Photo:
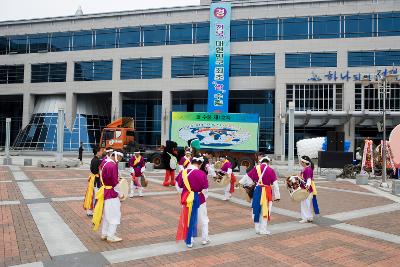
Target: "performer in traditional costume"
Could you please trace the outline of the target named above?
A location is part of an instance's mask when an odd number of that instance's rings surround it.
[[[225,175],[228,175],[230,179],[230,183],[225,187],[224,200],[228,200],[231,198],[232,194],[234,191],[234,186],[236,182],[236,178],[232,171],[232,163],[225,157],[223,157],[219,160],[221,160],[222,164],[220,172]]]
[[[176,148],[178,143],[168,140],[167,139],[166,144],[162,156],[163,165],[164,165],[166,171],[164,179],[163,186],[175,186],[175,170],[177,166],[177,152]]]
[[[96,194],[96,198],[97,202],[95,208],[93,216],[93,230],[97,231],[102,220],[102,230],[101,239],[110,242],[118,242],[123,240],[115,235],[116,231],[121,219],[121,206],[120,199],[125,197],[119,193],[118,182],[118,162],[122,160],[123,154],[121,150],[117,150],[112,153],[111,160],[105,162],[101,172],[103,176],[101,176],[103,185]]]
[[[301,186],[309,191],[309,196],[305,200],[301,201],[301,219],[300,223],[312,222],[313,220],[312,208],[311,203],[313,204],[313,209],[315,214],[318,215],[319,211],[317,199],[317,193],[314,181],[313,174],[314,165],[311,160],[308,156],[302,156],[300,160],[303,168],[302,173],[301,171],[300,176],[306,184],[302,184]]]
[[[210,163],[209,158],[213,155],[209,152],[207,151],[205,152],[204,152],[202,156],[203,156],[204,161],[199,169],[205,172],[206,174],[212,176],[210,177],[215,177],[216,175],[216,173],[213,167]]]
[[[133,157],[129,160],[129,164],[131,175],[130,188],[130,192],[129,197],[133,198],[134,194],[134,190],[138,190],[139,196],[142,197],[143,195],[143,187],[141,184],[141,177],[143,174],[145,170],[145,162],[144,158],[140,155],[140,151],[136,150],[134,153],[134,157]]]
[[[182,171],[188,167],[191,161],[191,152],[188,148],[186,151],[185,149],[185,155],[180,159],[179,164],[179,171]]]
[[[95,196],[98,190],[101,186],[100,178],[99,173],[99,167],[101,163],[100,156],[101,158],[102,154],[99,148],[95,147],[93,150],[94,157],[91,161],[90,167],[91,173],[89,176],[88,180],[88,184],[86,192],[83,206],[88,216],[92,216],[93,215],[93,211],[95,204]]]
[[[252,202],[253,221],[254,221],[256,233],[262,235],[268,235],[271,233],[267,229],[267,225],[271,215],[272,203],[273,200],[278,201],[280,200],[280,195],[278,183],[277,178],[275,172],[269,165],[271,161],[268,156],[265,156],[259,160],[260,164],[256,166],[245,175],[239,182],[241,184],[245,186],[251,186],[256,184],[253,195]]]
[[[181,194],[181,201],[182,207],[177,233],[176,240],[185,240],[187,247],[193,247],[193,237],[197,237],[197,222],[200,222],[202,230],[202,245],[207,245],[210,241],[208,235],[208,226],[209,220],[207,215],[206,200],[208,192],[208,182],[206,174],[199,169],[204,160],[200,155],[199,155],[192,158],[190,166],[179,173],[176,179],[176,181],[179,186],[179,190]]]

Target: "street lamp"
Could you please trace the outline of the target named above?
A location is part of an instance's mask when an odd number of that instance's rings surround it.
[[[382,75],[377,75],[374,81],[372,81],[367,77],[364,76],[361,81],[364,88],[372,83],[375,89],[379,90],[378,94],[378,98],[380,99],[381,91],[383,96],[383,106],[382,110],[383,118],[383,139],[381,151],[382,151],[382,178],[381,187],[388,187],[387,179],[386,162],[387,161],[386,154],[386,105],[387,89],[391,90],[390,89],[391,83],[396,82],[398,75],[394,70],[390,70],[386,76]]]

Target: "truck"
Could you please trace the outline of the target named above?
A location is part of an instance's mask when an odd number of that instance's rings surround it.
[[[130,117],[122,117],[113,121],[106,126],[102,130],[99,145],[100,143],[100,149],[104,152],[106,148],[110,147],[114,149],[121,149],[124,153],[124,158],[127,159],[133,156],[135,149],[140,149],[147,162],[153,163],[156,168],[162,167],[162,163],[161,156],[162,153],[161,148],[154,150],[144,150],[142,146],[136,142],[136,134],[134,126],[134,119]]]
[[[172,112],[171,116],[170,131],[170,139],[178,144],[179,147],[183,147],[188,146],[187,141],[197,137],[200,142],[200,152],[207,152],[211,154],[213,163],[221,157],[227,157],[232,164],[234,168],[244,166],[248,170],[254,167],[258,159],[259,121],[259,114],[231,113],[218,113],[196,112]]]

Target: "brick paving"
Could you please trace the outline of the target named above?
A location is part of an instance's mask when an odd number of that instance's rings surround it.
[[[7,201],[20,200],[23,198],[21,193],[16,183],[15,182],[11,183],[7,183],[9,182],[5,183],[0,183],[0,201]]]
[[[384,213],[372,216],[369,216],[357,219],[350,220],[345,222],[354,225],[364,227],[371,229],[388,233],[398,235],[400,235],[400,211],[395,211],[388,213]]]
[[[122,205],[122,219],[121,224],[118,228],[118,232],[119,236],[124,238],[124,242],[117,244],[113,244],[99,241],[99,236],[100,232],[94,233],[91,229],[91,219],[87,217],[82,209],[82,202],[75,201],[64,203],[52,203],[53,206],[83,243],[89,249],[97,252],[132,246],[147,245],[154,243],[167,242],[175,239],[176,230],[180,209],[178,202],[178,195],[167,195],[128,199]],[[218,200],[211,199],[207,200],[208,214],[210,220],[209,229],[210,235],[253,227],[250,208],[243,207],[230,203],[223,202]],[[292,219],[281,215],[273,214],[271,224],[291,221]]]
[[[325,226],[316,226],[309,229],[259,237],[218,246],[203,247],[199,249],[116,264],[111,266],[210,266],[354,266],[397,266],[400,261],[400,245]],[[174,241],[178,217],[180,211],[178,193],[152,196],[135,197],[122,203],[122,221],[117,234],[125,240],[120,243],[111,244],[100,240],[99,235],[91,230],[91,218],[87,217],[80,201],[51,202],[51,204],[64,221],[90,252],[112,251],[116,249],[149,245],[165,242]],[[50,260],[49,253],[26,204],[8,205],[2,204],[0,208],[0,267],[33,262]],[[35,167],[22,167],[26,174],[45,197],[82,197],[86,191],[88,170],[81,169],[43,169]],[[210,235],[252,228],[251,209],[241,205],[216,199],[210,197],[207,202]],[[318,188],[319,202],[322,215],[392,204],[392,201],[377,195],[371,196]],[[346,221],[346,223],[400,236],[400,210]],[[15,181],[0,183],[0,201],[24,200]],[[174,192],[175,187],[162,187],[163,172],[147,173],[148,178],[156,179],[160,182],[150,182],[145,192]],[[285,187],[281,186],[281,201],[273,206],[293,211],[300,212],[299,203],[292,202]],[[319,186],[362,192],[371,192],[347,181],[323,182]],[[270,225],[294,221],[295,219],[273,213]],[[13,180],[12,172],[6,167],[0,165],[0,181]],[[210,179],[210,188],[222,188]],[[241,197],[236,192],[234,197]],[[37,179],[52,179],[42,181]],[[86,178],[77,180],[72,178]],[[71,180],[58,180],[61,178]]]
[[[383,241],[379,241],[361,236],[330,228],[319,227],[305,230],[264,237],[260,237],[244,241],[213,247],[207,247],[197,250],[193,250],[170,255],[154,257],[111,265],[116,267],[131,266],[239,266],[347,266],[390,266],[390,263],[396,263],[400,258],[400,246]]]
[[[10,206],[0,206],[1,215],[0,220],[0,267],[39,261],[49,259],[49,255],[46,247],[26,205],[12,205]]]

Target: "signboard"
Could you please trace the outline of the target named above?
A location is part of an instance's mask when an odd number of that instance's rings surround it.
[[[171,120],[171,125],[170,140],[177,142],[178,146],[187,146],[187,141],[193,138],[199,138],[202,149],[210,149],[244,151],[258,151],[259,127],[259,114],[223,113],[189,112],[172,112]]]
[[[343,81],[347,82],[351,81],[358,82],[365,79],[372,81],[386,77],[389,73],[396,74],[398,73],[398,67],[394,67],[391,69],[377,69],[375,73],[364,73],[358,72],[352,73],[348,70],[342,72],[334,70],[329,70],[325,73],[319,74],[313,71],[311,73],[310,78],[307,79],[307,81],[321,81],[325,80],[332,81]],[[398,81],[400,78],[397,78]]]
[[[209,55],[208,95],[208,112],[228,112],[229,80],[230,48],[230,29],[231,7],[231,3],[212,3],[210,9],[210,32]]]

